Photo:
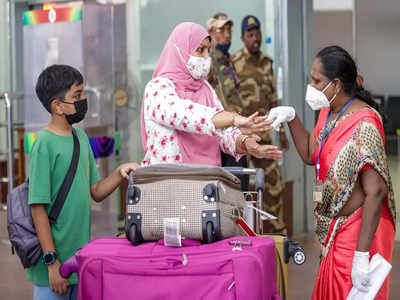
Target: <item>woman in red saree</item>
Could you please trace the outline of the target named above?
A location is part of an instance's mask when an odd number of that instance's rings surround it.
[[[315,165],[316,179],[313,189],[313,198],[315,205],[316,234],[321,245],[321,262],[312,297],[313,300],[345,300],[353,286],[361,291],[367,291],[370,286],[369,260],[377,252],[391,264],[394,240],[395,208],[393,191],[385,151],[385,137],[381,119],[376,110],[370,94],[362,88],[354,61],[345,50],[337,46],[331,46],[320,51],[313,64],[311,74],[312,82],[307,88],[306,101],[315,110],[320,110],[319,119],[312,134],[307,131],[291,107],[278,107],[269,113],[276,122],[271,125],[279,127],[281,122],[287,122],[299,153],[306,164]],[[388,299],[389,291],[389,275],[374,299]]]

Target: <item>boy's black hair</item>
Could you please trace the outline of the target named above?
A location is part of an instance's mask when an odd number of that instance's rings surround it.
[[[38,97],[43,106],[51,113],[51,103],[54,99],[59,98],[63,98],[68,91],[74,83],[79,84],[83,84],[83,77],[81,73],[76,69],[70,66],[66,65],[53,65],[46,68],[39,76],[36,86],[35,90]]]

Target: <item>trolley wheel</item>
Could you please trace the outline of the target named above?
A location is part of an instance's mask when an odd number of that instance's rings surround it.
[[[207,222],[206,227],[207,236],[207,240],[206,243],[210,243],[215,242],[215,235],[214,231],[213,224],[212,222]]]
[[[138,231],[137,233],[137,228],[136,224],[132,224],[129,229],[127,233],[127,237],[130,242],[134,245],[136,246],[140,244],[141,242],[139,238]]]
[[[293,260],[295,264],[300,265],[304,264],[306,260],[306,257],[304,252],[302,251],[296,251],[293,256]]]

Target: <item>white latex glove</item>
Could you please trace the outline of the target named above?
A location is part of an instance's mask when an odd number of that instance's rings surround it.
[[[356,288],[360,291],[365,293],[369,291],[369,287],[371,286],[369,272],[369,252],[363,252],[355,251],[352,266],[352,270],[351,275],[353,286]]]
[[[279,131],[280,126],[281,128],[281,123],[288,122],[292,121],[295,117],[295,110],[293,107],[289,106],[279,106],[272,108],[269,112],[267,120],[274,120],[274,122],[270,125],[277,131]]]

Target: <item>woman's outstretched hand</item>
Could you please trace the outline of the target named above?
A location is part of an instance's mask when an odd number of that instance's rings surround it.
[[[258,116],[259,112],[255,112],[255,113],[248,117],[245,117],[238,114],[235,115],[233,121],[234,126],[238,127],[240,130],[242,134],[247,135],[253,135],[251,134],[262,132],[269,131],[273,128],[270,126],[273,122],[273,120],[267,120],[267,116]]]
[[[257,158],[263,158],[276,160],[277,159],[282,158],[283,154],[284,153],[280,150],[279,150],[277,146],[271,145],[262,145],[258,143],[261,139],[260,137],[256,135],[251,135],[253,136],[248,137],[245,142],[245,149],[248,154]]]

